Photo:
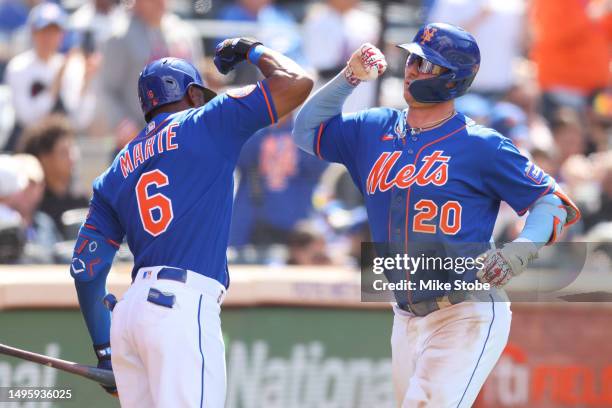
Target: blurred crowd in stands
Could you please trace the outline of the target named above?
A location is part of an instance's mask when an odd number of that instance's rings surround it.
[[[218,91],[259,80],[258,71],[245,63],[226,77],[216,72],[211,61],[215,43],[223,38],[251,34],[270,47],[291,56],[315,75],[319,86],[338,74],[355,48],[367,41],[381,46],[391,67],[380,82],[363,83],[346,102],[345,113],[379,105],[404,109],[402,79],[405,56],[394,44],[410,41],[418,25],[428,21],[447,22],[462,26],[475,35],[482,53],[482,66],[470,93],[457,101],[457,110],[511,138],[520,149],[561,184],[583,211],[583,220],[564,239],[612,242],[612,51],[612,0],[431,0],[396,2],[345,0],[278,1],[268,0],[57,0],[0,0],[0,162],[0,263],[48,263],[68,261],[79,225],[86,216],[90,181],[110,163],[114,154],[145,126],[135,89],[139,72],[150,61],[165,56],[185,57],[199,67],[210,87]],[[277,125],[258,132],[246,143],[238,164],[234,213],[228,254],[231,263],[319,265],[358,265],[361,242],[370,240],[362,197],[343,168],[325,163],[299,150],[291,140],[292,117],[287,117]],[[499,241],[511,240],[519,233],[523,220],[503,205],[494,236]],[[123,248],[118,259],[129,260],[129,251]]]

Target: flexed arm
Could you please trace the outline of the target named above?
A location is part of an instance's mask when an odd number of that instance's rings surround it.
[[[295,142],[300,148],[308,153],[313,154],[313,143],[317,128],[329,119],[341,113],[343,104],[358,84],[362,81],[374,79],[383,74],[387,66],[384,56],[381,51],[372,45],[366,43],[353,53],[345,68],[339,74],[320,89],[312,96],[308,100],[299,111],[294,124],[293,137]]]
[[[289,58],[264,46],[255,40],[244,38],[223,40],[217,47],[214,60],[216,66],[221,73],[225,74],[232,70],[238,63],[247,60],[258,67],[261,72],[265,77],[279,118],[289,113],[305,101],[313,87],[313,80],[299,65]]]

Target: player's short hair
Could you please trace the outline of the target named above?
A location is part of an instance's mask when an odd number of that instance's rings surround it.
[[[22,134],[20,146],[18,150],[20,152],[30,154],[38,158],[52,151],[59,140],[67,137],[74,138],[74,130],[67,117],[63,115],[56,114],[47,117],[36,124],[26,129]]]

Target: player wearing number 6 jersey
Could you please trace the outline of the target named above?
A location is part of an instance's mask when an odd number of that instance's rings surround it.
[[[220,306],[230,282],[226,259],[226,253],[232,207],[233,173],[241,147],[254,132],[276,122],[304,101],[312,87],[312,81],[297,64],[252,39],[228,39],[217,46],[214,62],[223,75],[245,59],[257,66],[265,77],[261,82],[217,96],[204,83],[194,66],[180,59],[164,58],[148,64],[139,75],[138,91],[147,126],[121,150],[109,168],[94,183],[89,214],[78,235],[71,267],[81,308],[101,367],[114,369],[120,402],[123,407],[223,407],[226,390],[224,348],[219,318]],[[109,312],[103,305],[106,278],[116,251],[124,237],[134,257],[132,284],[122,300],[114,307],[112,299],[106,298],[113,313],[112,326]]]
[[[410,53],[406,62],[403,94],[409,108],[405,110],[377,108],[349,114],[341,114],[343,102],[359,83],[382,74],[387,66],[384,57],[373,45],[365,44],[353,54],[344,70],[309,99],[299,112],[295,122],[294,139],[302,149],[323,159],[344,164],[364,197],[374,242],[389,243],[407,253],[429,242],[446,248],[452,244],[485,249],[491,236],[501,200],[505,201],[520,214],[530,211],[525,228],[517,241],[485,253],[482,269],[465,272],[443,271],[447,277],[473,283],[477,278],[495,288],[478,294],[480,302],[465,302],[474,294],[433,289],[396,293],[395,315],[392,338],[392,368],[397,403],[403,407],[463,408],[471,406],[487,376],[500,356],[509,335],[511,311],[500,289],[511,277],[523,271],[542,245],[554,242],[564,225],[569,225],[579,218],[578,210],[561,191],[553,179],[522,155],[509,139],[490,129],[476,125],[471,119],[455,111],[453,100],[466,92],[476,76],[480,62],[480,53],[474,38],[464,30],[451,25],[435,23],[421,27],[411,43],[399,45]]]

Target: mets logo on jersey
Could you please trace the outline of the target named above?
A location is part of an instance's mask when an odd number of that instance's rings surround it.
[[[437,28],[425,28],[423,33],[421,36],[421,45],[425,44],[425,43],[430,41],[433,39],[434,35],[437,31]]]
[[[387,152],[382,153],[376,161],[371,170],[367,178],[366,187],[367,194],[373,194],[377,191],[384,192],[395,186],[402,189],[406,189],[415,184],[420,186],[424,186],[430,184],[437,186],[443,186],[448,180],[448,166],[449,156],[444,156],[442,150],[436,150],[421,160],[422,164],[418,170],[416,164],[408,164],[399,169],[394,176],[390,175],[393,168],[399,159],[402,153],[401,151]]]
[[[542,183],[545,174],[542,169],[541,169],[536,165],[534,163],[528,162],[528,165],[525,174],[528,178],[538,185]]]

